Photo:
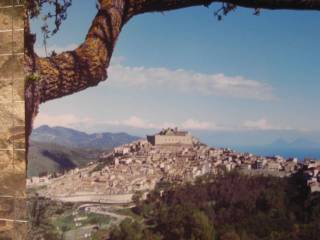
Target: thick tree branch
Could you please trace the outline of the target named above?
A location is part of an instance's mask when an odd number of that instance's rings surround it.
[[[101,7],[95,18],[83,44],[73,51],[69,51],[53,56],[45,58],[36,57],[36,70],[41,77],[39,84],[40,94],[40,103],[53,99],[68,95],[82,90],[88,87],[97,85],[101,81],[105,80],[107,76],[106,68],[108,67],[115,44],[124,22],[123,15],[125,5],[123,0],[112,1],[101,1]]]
[[[252,8],[274,9],[301,10],[320,10],[320,0],[130,0],[130,15],[134,15],[149,12],[163,11],[172,10],[189,7],[196,6],[208,6],[213,3],[228,3],[243,7]]]

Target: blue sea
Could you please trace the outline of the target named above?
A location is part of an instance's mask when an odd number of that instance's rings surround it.
[[[256,155],[263,156],[271,156],[278,155],[282,156],[286,158],[295,157],[299,159],[299,160],[303,160],[306,158],[315,159],[319,160],[320,158],[320,149],[313,149],[315,148],[309,149],[297,149],[291,148],[293,149],[279,148],[274,148],[255,146],[234,146],[229,148],[239,152],[247,152],[252,153]]]

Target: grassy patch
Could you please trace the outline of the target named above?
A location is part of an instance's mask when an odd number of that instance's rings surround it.
[[[96,224],[101,226],[105,226],[109,224],[111,220],[112,219],[108,216],[103,215],[94,213],[90,213],[86,215],[88,218],[82,222],[83,225],[88,224],[92,224],[92,225]]]
[[[133,219],[137,221],[142,221],[143,219],[143,217],[133,212],[131,208],[125,208],[121,209],[118,209],[113,212],[126,216],[130,216]]]
[[[109,232],[110,231],[105,229],[101,229],[97,231],[92,235],[92,240],[102,240],[106,239],[107,235],[108,237]]]
[[[70,211],[69,214],[66,213],[60,216],[53,218],[53,222],[52,220],[54,226],[58,227],[60,231],[65,232],[71,230],[75,228],[74,219]]]

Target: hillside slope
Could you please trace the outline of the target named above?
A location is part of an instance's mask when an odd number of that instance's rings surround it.
[[[66,146],[59,145],[54,143],[50,143],[31,141],[30,145],[28,157],[28,177],[35,176],[47,172],[49,173],[62,171],[85,165],[91,161],[95,161],[97,158],[100,152],[99,150],[94,150],[77,148],[73,148]]]
[[[120,145],[126,144],[139,139],[140,137],[132,136],[126,133],[112,133],[108,132],[98,133],[89,134],[84,132],[72,129],[63,127],[51,127],[44,125],[35,129],[34,129],[31,136],[31,140],[39,142],[55,143],[56,144],[73,147],[101,149],[110,149]]]
[[[41,126],[32,132],[28,158],[28,177],[35,176],[44,173],[61,172],[61,171],[84,166],[92,161],[96,161],[99,155],[102,151],[105,152],[116,147],[136,140],[140,138],[124,133],[100,133],[90,134],[72,129],[61,127],[57,127]]]

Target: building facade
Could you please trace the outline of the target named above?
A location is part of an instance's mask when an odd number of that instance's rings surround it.
[[[157,134],[148,136],[147,137],[148,142],[152,144],[153,145],[172,145],[177,144],[188,145],[192,145],[193,142],[192,137],[187,131],[180,131],[176,128],[172,129],[173,128],[168,128],[163,130]]]

